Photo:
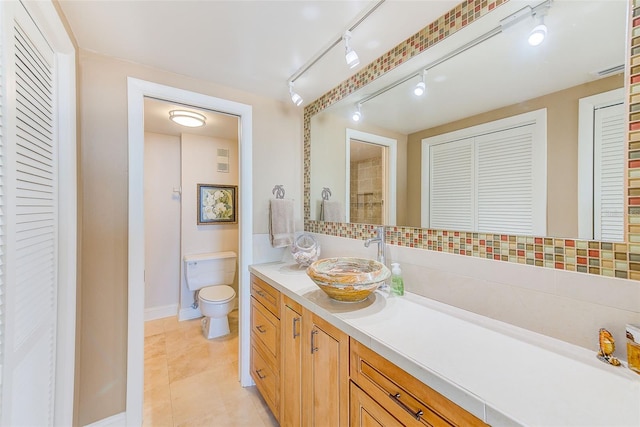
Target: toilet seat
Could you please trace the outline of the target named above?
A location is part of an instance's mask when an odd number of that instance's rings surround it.
[[[206,302],[217,303],[223,303],[229,301],[235,297],[235,292],[233,288],[229,286],[225,285],[216,285],[212,286],[203,288],[199,291],[199,298]]]

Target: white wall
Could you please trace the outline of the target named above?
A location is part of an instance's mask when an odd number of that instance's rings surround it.
[[[179,300],[180,266],[180,218],[181,210],[180,195],[173,192],[173,188],[179,188],[181,184],[180,163],[180,137],[145,132],[144,204],[145,208],[145,321],[177,314]]]
[[[197,184],[207,184],[238,185],[238,142],[187,134],[182,134],[182,141],[182,256],[200,253],[228,251],[232,251],[239,255],[239,234],[238,224],[197,225]],[[188,308],[193,302],[193,292],[189,291],[185,281],[184,274],[180,274],[181,299],[180,305],[181,311]],[[229,149],[229,173],[217,172],[216,161],[218,148]],[[237,273],[232,285],[238,295]],[[193,313],[194,317],[200,313]]]

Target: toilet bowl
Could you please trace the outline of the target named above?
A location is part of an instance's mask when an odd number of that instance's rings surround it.
[[[228,315],[234,307],[236,294],[233,288],[229,285],[233,283],[236,270],[236,255],[233,251],[210,253],[188,255],[184,257],[186,283],[189,290],[194,291],[195,303],[193,308],[197,306],[204,317],[202,321],[202,329],[204,336],[208,339],[219,337],[230,333]]]
[[[236,294],[232,287],[225,285],[217,285],[200,289],[198,293],[198,300],[201,313],[205,316],[202,320],[202,330],[205,337],[210,339],[229,334],[230,330],[228,320],[228,315],[234,307],[234,301]]]

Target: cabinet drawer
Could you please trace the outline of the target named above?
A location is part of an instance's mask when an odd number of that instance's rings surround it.
[[[394,416],[400,420],[403,425],[452,426],[487,426],[484,422],[440,394],[379,355],[361,344],[355,340],[351,339],[351,355],[350,372],[351,378],[361,388]]]
[[[262,305],[253,298],[251,298],[251,335],[255,340],[260,342],[271,355],[275,359],[277,359],[278,354],[280,325],[279,320],[270,312],[265,309]]]
[[[390,414],[384,408],[358,387],[355,383],[351,382],[350,385],[350,426],[365,426],[394,427],[402,425],[399,421]]]
[[[279,319],[280,317],[280,292],[259,278],[252,274],[251,277],[251,295],[258,301],[268,310]]]
[[[261,351],[256,346],[252,345],[251,348],[251,375],[254,380],[259,391],[264,399],[267,403],[275,417],[279,420],[279,403],[278,398],[279,376],[272,370]]]

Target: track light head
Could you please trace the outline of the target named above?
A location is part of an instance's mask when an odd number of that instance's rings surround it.
[[[529,35],[528,39],[528,43],[532,46],[538,46],[543,42],[546,37],[548,31],[547,27],[544,23],[542,14],[540,17],[539,24],[535,26]]]
[[[293,102],[296,106],[299,106],[303,103],[303,99],[299,94],[294,91],[294,84],[293,82],[289,82],[289,91],[292,103]]]
[[[425,84],[426,75],[427,71],[425,69],[422,74],[420,82],[418,82],[414,88],[414,94],[417,96],[422,96],[426,91],[426,82]]]
[[[356,111],[353,113],[352,118],[353,121],[356,122],[360,121],[362,117],[361,108],[361,104],[358,104],[357,107]]]
[[[349,41],[351,38],[351,31],[346,31],[343,38],[345,45],[345,58],[347,65],[351,68],[353,68],[360,64],[359,58],[357,54],[350,46]]]

